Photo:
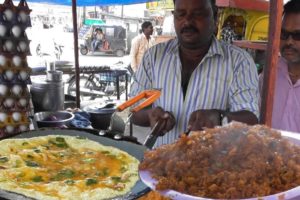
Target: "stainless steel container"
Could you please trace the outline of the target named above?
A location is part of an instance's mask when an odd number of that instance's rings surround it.
[[[70,113],[72,112],[62,111],[54,111],[56,112],[49,111],[46,111],[42,112],[38,112],[34,114],[34,120],[36,121],[38,128],[45,127],[61,127],[68,126],[70,123],[74,118],[74,114]]]
[[[34,109],[34,112],[49,111],[54,111],[63,110],[64,108],[64,84],[62,80],[62,72],[60,71],[48,71],[47,74],[46,79],[41,79],[37,81],[32,82],[32,84],[30,88],[30,92],[32,97],[32,101]]]

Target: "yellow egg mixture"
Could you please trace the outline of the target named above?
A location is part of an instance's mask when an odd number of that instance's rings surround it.
[[[51,135],[47,136],[35,137],[28,139],[8,139],[0,141],[0,189],[6,190],[22,194],[26,196],[44,200],[51,199],[68,199],[72,200],[81,199],[110,199],[114,197],[128,193],[138,180],[138,175],[137,173],[139,161],[125,152],[113,147],[104,146],[98,143],[85,138],[80,137],[56,135]]]

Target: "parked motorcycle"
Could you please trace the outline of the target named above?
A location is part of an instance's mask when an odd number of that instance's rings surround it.
[[[112,66],[88,66],[80,68],[80,96],[81,100],[92,100],[96,98],[102,97],[106,97],[110,100],[110,97],[117,96],[118,99],[124,91],[127,97],[127,92],[128,83],[130,82],[131,74],[126,66],[121,62]],[[68,90],[67,88],[68,95],[76,96],[76,79],[74,74],[67,82],[68,84]],[[117,69],[116,66],[120,66]]]

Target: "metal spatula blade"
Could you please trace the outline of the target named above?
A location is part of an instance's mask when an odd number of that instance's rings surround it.
[[[151,130],[146,139],[147,140],[145,140],[143,145],[149,148],[150,149],[152,149],[154,145],[155,144],[157,139],[160,135],[160,133],[164,120],[160,120],[158,121],[157,121],[153,128]]]

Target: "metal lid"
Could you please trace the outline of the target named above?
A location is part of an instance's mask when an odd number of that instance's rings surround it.
[[[108,104],[100,103],[95,103],[97,104],[92,104],[84,107],[83,110],[89,113],[102,114],[109,114],[113,113],[116,109],[116,107],[117,107],[115,103],[106,103]]]

